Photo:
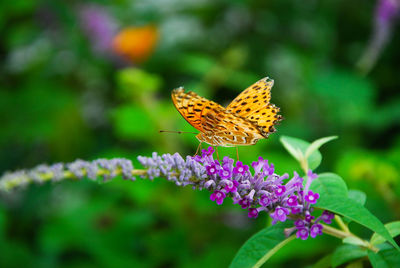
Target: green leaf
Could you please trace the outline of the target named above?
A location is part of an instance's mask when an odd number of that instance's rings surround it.
[[[348,193],[347,185],[341,177],[333,173],[321,173],[323,174],[319,174],[317,178],[313,181],[310,187],[311,190],[320,194],[320,198],[324,198],[327,196],[336,196],[347,197]],[[321,202],[319,201],[318,201],[317,205]]]
[[[395,242],[383,224],[368,210],[363,206],[351,199],[342,196],[334,195],[328,195],[320,194],[320,198],[317,202],[316,207],[330,211],[348,218],[353,221],[358,223],[366,227],[379,234],[389,241],[396,249],[400,250],[399,246]]]
[[[400,253],[394,249],[393,248],[385,250],[382,250],[378,252],[368,251],[368,257],[371,263],[372,267],[377,268],[383,268],[400,267]]]
[[[336,267],[343,264],[353,260],[361,258],[367,256],[367,250],[353,245],[342,245],[337,248],[333,254],[331,260],[331,266]]]
[[[396,249],[390,248],[391,249],[380,250],[378,253],[378,255],[382,257],[384,261],[388,264],[388,267],[400,267],[400,254]]]
[[[281,248],[293,239],[293,236],[289,238],[285,238],[284,229],[292,226],[292,223],[286,222],[284,223],[278,223],[262,230],[253,236],[248,240],[244,244],[240,249],[234,258],[231,264],[230,263],[230,268],[260,267],[264,262]]]
[[[140,69],[136,68],[127,68],[118,72],[117,75],[118,89],[120,90],[121,96],[125,98],[128,96],[135,96],[135,93],[148,92],[155,92],[160,88],[162,83],[162,79],[157,75],[148,73]]]
[[[305,153],[305,157],[308,158],[312,153],[316,151],[324,144],[330,141],[338,138],[338,136],[328,136],[330,137],[326,137],[318,139],[311,143],[311,144],[307,149]]]
[[[385,224],[385,226],[391,236],[391,237],[395,237],[399,235],[400,233],[400,221],[397,221],[393,222]],[[374,233],[371,238],[370,242],[372,243],[370,244],[376,245],[384,243],[387,240],[380,235],[375,233]]]
[[[396,249],[400,249],[391,236],[383,224],[368,210],[363,206],[347,196],[347,186],[341,178],[335,174],[331,173],[326,173],[318,176],[318,178],[313,181],[310,187],[313,191],[318,192],[320,196],[315,206],[316,207],[330,211],[343,216],[364,226],[379,234],[389,241]]]
[[[365,193],[359,190],[352,189],[348,191],[348,197],[361,205],[365,205],[366,199],[367,198]]]
[[[348,197],[361,205],[365,206],[364,205],[366,201],[366,195],[364,192],[357,190],[356,190],[353,189],[348,191]],[[348,224],[352,221],[350,219],[346,218],[344,218],[343,221],[347,224]]]
[[[281,136],[280,139],[281,142],[285,148],[296,160],[301,161],[302,157],[303,159],[303,154],[301,148],[303,148],[306,146],[304,141],[294,138],[286,136]]]
[[[331,266],[331,262],[332,254],[328,254],[330,255],[327,255],[323,257],[315,263],[312,267],[313,268],[330,268]]]
[[[114,130],[117,136],[121,138],[128,139],[135,139],[140,138],[149,140],[157,131],[154,125],[151,120],[150,116],[142,109],[136,106],[132,105],[121,105],[114,109],[112,113],[112,118],[114,122]]]
[[[288,151],[296,160],[300,162],[301,160],[305,158],[305,154],[307,149],[310,145],[311,144],[303,140],[297,138],[286,136],[281,136],[280,140],[283,145]],[[318,167],[321,162],[322,158],[322,156],[318,150],[315,150],[315,151],[311,153],[307,159],[309,168],[313,170]]]

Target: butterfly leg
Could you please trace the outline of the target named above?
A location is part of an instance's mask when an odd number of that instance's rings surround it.
[[[237,162],[238,160],[239,162],[239,157],[238,146],[236,146]]]
[[[198,153],[201,147],[202,142],[200,142],[197,148],[196,152],[194,156],[196,156]]]
[[[218,149],[217,148],[219,147],[216,146],[214,147],[216,152],[218,162],[219,161],[220,161],[218,153]]]

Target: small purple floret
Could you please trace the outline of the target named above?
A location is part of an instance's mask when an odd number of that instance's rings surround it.
[[[248,211],[248,217],[253,218],[257,218],[259,213],[257,209],[255,208],[250,208]]]
[[[293,207],[298,205],[297,196],[293,195],[289,197],[287,201],[287,205],[291,207]]]
[[[238,202],[240,206],[244,209],[248,208],[250,206],[250,202],[248,198],[244,198],[242,199]]]
[[[233,192],[231,193],[237,192],[237,186],[240,184],[235,180],[229,182],[231,182],[230,186],[229,184],[226,185],[224,189],[228,192],[226,193]]]
[[[249,169],[249,166],[247,165],[243,165],[241,161],[239,161],[236,163],[236,167],[233,168],[233,174],[240,174],[244,175]]]
[[[315,224],[311,226],[310,231],[310,235],[313,239],[314,238],[318,235],[322,235],[322,231],[323,227],[321,224]]]
[[[217,173],[218,171],[217,166],[215,164],[211,164],[211,165],[206,166],[207,174],[211,176],[212,175]]]
[[[309,234],[309,232],[307,228],[303,227],[298,229],[296,234],[297,238],[301,238],[302,240],[306,240],[308,238]]]
[[[279,207],[279,205],[275,210],[275,212],[271,214],[271,216],[274,220],[273,219],[273,223],[277,223],[275,222],[280,221],[282,222],[286,221],[287,215],[291,214],[290,213],[288,209],[283,207]]]
[[[265,195],[264,195],[260,198],[259,203],[260,205],[266,207],[271,204],[271,200]]]
[[[215,191],[215,192],[211,194],[210,198],[212,201],[216,201],[217,204],[220,205],[222,204],[224,199],[226,196],[226,194],[222,191]]]
[[[309,169],[307,173],[308,178],[312,180],[316,179],[318,176],[317,174],[313,173],[311,169]]]
[[[232,177],[232,173],[228,166],[224,166],[223,168],[219,170],[219,174],[222,179],[230,179]]]
[[[305,227],[305,223],[304,220],[300,219],[299,219],[295,221],[294,224],[297,228],[300,228]]]
[[[280,187],[279,185],[275,191],[275,194],[278,196],[280,196],[284,194],[286,190],[286,187],[284,185],[280,185]]]
[[[307,195],[305,197],[305,201],[309,202],[311,204],[315,204],[318,199],[319,199],[319,195],[318,193],[314,193],[311,191],[309,191]]]
[[[335,216],[336,215],[330,212],[325,210],[321,215],[320,217],[322,221],[323,221],[327,224],[331,224],[332,222],[332,218],[333,220]]]

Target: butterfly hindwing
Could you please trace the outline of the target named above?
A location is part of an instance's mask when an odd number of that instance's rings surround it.
[[[269,134],[275,131],[274,125],[283,119],[278,113],[280,109],[274,105],[269,103],[271,96],[271,89],[274,83],[275,82],[267,77],[260,80],[245,90],[230,103],[227,108],[227,111],[244,118],[248,120],[254,124],[262,134],[264,137],[268,137]]]
[[[236,115],[246,118],[253,113],[258,110],[268,105],[270,101],[271,95],[271,89],[274,83],[275,82],[267,77],[260,80],[252,85],[246,89],[240,94],[228,105],[226,109]]]

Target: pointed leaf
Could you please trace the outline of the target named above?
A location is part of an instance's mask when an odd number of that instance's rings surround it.
[[[358,223],[366,227],[379,234],[389,241],[396,249],[400,250],[399,246],[395,242],[383,224],[368,210],[363,206],[349,198],[341,196],[333,195],[321,195],[320,193],[320,198],[317,202],[316,207],[330,211],[348,218],[353,221]]]
[[[388,230],[391,236],[391,237],[395,237],[399,235],[400,235],[400,221],[397,221],[386,224],[385,225],[386,229]],[[371,238],[370,242],[372,243],[370,244],[376,245],[384,243],[386,240],[381,236],[375,233],[374,233]]]
[[[367,198],[365,193],[359,190],[352,189],[348,191],[348,197],[361,205],[365,205],[366,199]]]
[[[355,201],[347,197],[347,187],[342,179],[338,176],[332,173],[318,175],[318,178],[313,181],[310,188],[314,191],[319,193],[320,197],[315,206],[322,209],[325,209],[348,218],[366,227],[379,234],[389,241],[396,249],[400,250],[400,249],[391,236],[383,224],[368,210],[366,208]]]
[[[400,267],[400,253],[396,250],[392,248],[391,249],[381,250],[378,252],[368,251],[368,257],[371,263],[372,267],[377,268],[385,268]]]
[[[305,154],[307,149],[310,145],[311,144],[303,140],[297,138],[286,136],[281,136],[280,140],[281,142],[288,151],[296,160],[300,162],[301,160],[305,158]],[[310,155],[307,159],[309,168],[313,170],[318,167],[321,162],[322,158],[322,156],[318,150],[317,150],[310,154]]]
[[[341,265],[350,261],[364,257],[367,255],[367,250],[361,248],[357,246],[351,245],[342,245],[337,248],[333,254],[331,260],[331,265],[334,267]]]
[[[302,161],[300,160],[304,157],[300,148],[305,146],[303,145],[305,144],[301,145],[301,142],[295,140],[297,139],[295,138],[285,136],[281,136],[280,140],[283,145],[288,152],[298,161]]]
[[[248,240],[244,244],[240,249],[234,258],[231,264],[230,263],[230,268],[234,268],[259,267],[271,256],[279,249],[288,243],[291,239],[286,238],[284,233],[284,229],[292,226],[292,223],[287,222],[283,223],[278,223],[262,230],[253,236]]]
[[[313,268],[330,268],[331,266],[331,262],[332,254],[328,254],[330,255],[326,255],[316,262],[312,267]]]
[[[307,149],[305,153],[305,157],[308,158],[312,153],[316,151],[324,144],[330,141],[338,138],[338,136],[328,136],[330,137],[326,137],[318,139],[311,143],[309,147]]]
[[[318,175],[318,176],[312,183],[310,187],[311,190],[320,194],[321,198],[323,196],[334,196],[332,195],[338,196],[347,197],[348,193],[347,186],[342,178],[336,174],[332,173],[322,173]]]

